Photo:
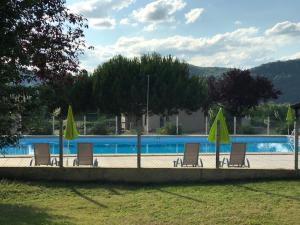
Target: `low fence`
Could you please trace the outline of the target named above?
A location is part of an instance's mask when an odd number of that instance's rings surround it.
[[[69,142],[64,140],[64,150],[63,167],[74,167],[74,161],[77,157],[77,142],[90,142],[94,143],[93,159],[97,161],[97,167],[104,168],[181,168],[181,162],[184,158],[185,147],[184,143],[191,142],[200,142],[199,155],[196,160],[198,164],[188,165],[190,167],[194,166],[199,169],[213,169],[217,168],[217,158],[215,150],[215,145],[211,143],[203,143],[207,136],[192,135],[188,136],[144,136],[139,147],[136,136],[132,135],[128,136],[82,136],[77,140]],[[246,145],[246,164],[238,168],[248,168],[248,161],[251,169],[276,169],[293,170],[295,167],[295,153],[291,143],[280,143],[280,141],[288,139],[288,136],[245,136],[238,135],[230,137],[235,142],[245,141]],[[57,167],[56,163],[59,159],[58,150],[58,136],[27,136],[19,146],[5,149],[5,151],[0,152],[0,167],[34,167],[34,158],[33,143],[50,143],[50,148],[51,159],[53,166],[49,165],[48,167]],[[221,145],[221,151],[219,156],[220,168],[228,168],[227,158],[229,160],[231,156],[231,145]],[[275,139],[270,143],[260,143],[252,144],[249,139],[257,138],[263,140],[264,138]],[[91,166],[82,166],[85,167],[93,167]],[[259,147],[259,152],[256,151]]]
[[[139,169],[135,168],[60,168],[44,168],[46,167],[32,168],[0,167],[0,178],[29,180],[60,181],[85,181],[102,182],[151,183],[175,183],[200,182],[223,181],[245,180],[246,181],[262,179],[299,179],[300,175],[299,171],[289,170],[246,169],[224,169],[220,170],[210,169],[203,169],[199,170],[194,168],[180,169],[156,168],[143,168]]]
[[[99,135],[128,134],[136,134],[136,127],[134,123],[126,122],[125,118],[119,118],[114,116],[108,117],[99,115],[95,113],[88,114],[75,117],[77,128],[81,135]],[[271,117],[257,118],[245,117],[238,121],[236,117],[226,119],[226,121],[230,134],[251,135],[290,135],[293,129],[293,125],[288,125],[286,121],[281,119],[269,118]],[[176,115],[172,120],[166,121],[165,119],[160,122],[155,122],[155,126],[151,124],[153,120],[149,120],[149,126],[151,129],[147,132],[147,120],[143,120],[144,134],[150,134],[176,135],[183,134],[200,134],[204,135],[208,133],[213,120],[209,118],[197,119],[197,124],[193,123],[191,127],[191,122],[187,122]],[[50,115],[46,117],[34,116],[29,116],[21,118],[22,134],[25,135],[57,135],[59,131],[59,122],[57,118]]]

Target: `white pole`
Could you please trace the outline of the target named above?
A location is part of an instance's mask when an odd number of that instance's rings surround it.
[[[208,135],[208,116],[206,116],[205,119],[205,134]]]
[[[295,132],[294,136],[295,134],[294,139],[294,166],[295,170],[298,170],[298,162],[299,146],[299,142],[298,125],[297,118],[294,123],[294,134]]]
[[[54,136],[55,132],[55,116],[52,116],[52,131],[53,131],[52,133]]]
[[[149,84],[150,78],[148,74],[147,85],[147,116],[146,114],[147,118],[147,125],[146,129],[148,135],[149,133],[149,94],[150,82]]]
[[[236,135],[236,129],[237,127],[236,126],[236,121],[237,123],[236,118],[235,116],[234,118],[234,135]]]
[[[176,119],[176,133],[178,136],[179,132],[179,117],[177,114]]]
[[[267,124],[267,135],[270,135],[270,118],[268,115]]]
[[[86,135],[86,115],[84,115],[84,135]]]
[[[116,116],[115,119],[115,134],[118,135],[118,116]]]

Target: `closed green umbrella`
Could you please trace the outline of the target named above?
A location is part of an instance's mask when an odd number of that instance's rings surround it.
[[[288,124],[288,135],[289,133],[289,129],[290,125],[294,122],[295,118],[295,116],[293,110],[289,104],[286,118],[286,120]]]
[[[69,106],[68,111],[67,119],[66,123],[66,127],[64,132],[64,136],[66,140],[73,140],[77,138],[79,134],[76,128],[76,126],[73,115],[72,108],[73,107]]]
[[[214,121],[209,133],[208,137],[208,141],[211,142],[215,142],[216,152],[216,168],[218,169],[220,165],[220,159],[219,161],[220,153],[220,144],[226,144],[230,142],[229,134],[228,131],[224,116],[223,115],[222,109],[221,107]],[[218,123],[220,127],[218,135],[218,141],[217,138],[217,131]]]
[[[79,134],[76,128],[76,124],[74,120],[72,109],[71,105],[70,107],[69,105],[67,119],[66,123],[66,127],[64,132],[64,136],[67,141],[68,139],[68,146],[67,153],[70,153],[70,145],[69,141],[72,140],[76,139],[79,135]],[[67,166],[68,164],[68,158],[67,160]]]
[[[226,144],[230,142],[229,134],[225,120],[223,113],[223,112],[222,108],[220,108],[218,113],[214,121],[209,133],[208,137],[208,141],[211,142],[216,142],[217,123],[219,120],[220,124],[220,144]]]

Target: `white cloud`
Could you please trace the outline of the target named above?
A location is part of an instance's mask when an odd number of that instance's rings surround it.
[[[282,57],[281,60],[287,60],[300,59],[300,52],[296,52],[298,53],[295,53],[291,55]]]
[[[130,57],[138,56],[142,54],[155,51],[165,55],[171,54],[185,60],[190,63],[201,66],[220,66],[241,67],[245,68],[255,66],[270,61],[275,60],[274,55],[279,49],[291,43],[295,44],[295,40],[291,41],[284,40],[279,36],[270,36],[260,32],[257,28],[253,27],[237,29],[231,32],[222,33],[209,37],[198,37],[178,35],[169,37],[147,39],[141,36],[135,37],[121,37],[113,44],[104,46],[100,45],[96,46],[94,51],[89,51],[85,57],[81,61],[84,66],[88,69],[92,68],[97,65],[106,61],[115,55],[120,54]]]
[[[91,18],[90,20],[89,18],[89,23],[90,27],[94,28],[95,29],[114,29],[116,24],[116,23],[115,19],[109,18]]]
[[[120,20],[120,24],[125,25],[129,25],[130,23],[129,19],[128,18],[124,18]]]
[[[234,25],[238,26],[242,25],[242,22],[238,20],[234,22]]]
[[[89,18],[100,18],[107,17],[109,16],[109,12],[114,11],[118,11],[122,9],[127,7],[135,1],[136,0],[82,0],[82,1],[72,4],[69,7],[72,12],[83,14],[85,16]]]
[[[296,36],[300,36],[300,23],[295,23],[288,21],[283,21],[285,22],[278,23],[271,28],[267,30],[266,30],[265,34],[268,35],[274,35],[272,36],[279,35],[287,36],[291,37]]]
[[[114,29],[116,24],[115,18],[111,18],[110,14],[114,11],[119,11],[127,7],[135,1],[136,0],[86,0],[84,1],[80,1],[76,3],[70,5],[69,8],[72,12],[81,14],[88,18],[89,25],[91,28],[98,29]]]
[[[144,31],[151,32],[157,29],[157,25],[154,23],[152,24],[147,25],[149,26],[144,27]]]
[[[155,0],[144,7],[133,11],[132,16],[138,21],[146,23],[157,23],[166,22],[170,21],[174,19],[173,17],[176,12],[184,8],[186,4],[183,0]]]
[[[205,10],[202,8],[196,8],[194,9],[193,9],[189,12],[185,14],[186,22],[186,24],[193,23],[196,21],[203,12]]]

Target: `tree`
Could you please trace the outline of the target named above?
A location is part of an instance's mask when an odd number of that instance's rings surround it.
[[[150,83],[149,113],[162,115],[168,118],[170,115],[178,113],[178,110],[185,110],[189,112],[198,110],[202,103],[202,97],[205,93],[199,78],[189,76],[189,70],[187,64],[176,59],[171,56],[163,57],[158,54],[154,53],[152,54],[144,55],[139,58],[128,59],[122,56],[117,56],[97,68],[94,73],[94,91],[97,104],[102,112],[116,115],[125,114],[129,119],[140,120],[142,115],[146,113],[147,107],[147,81],[149,76]]]
[[[20,129],[15,119],[21,117],[31,100],[33,95],[37,94],[32,84],[34,82],[48,82],[63,85],[68,74],[78,71],[78,57],[83,51],[85,47],[83,28],[87,27],[85,19],[78,15],[69,12],[65,5],[65,1],[61,0],[35,0],[31,1],[27,0],[8,0],[0,2],[0,32],[1,36],[0,45],[0,103],[1,107],[0,114],[0,149],[17,141]]]
[[[116,115],[120,117],[121,113],[125,114],[129,119],[136,120],[144,113],[146,104],[145,101],[146,91],[145,87],[146,83],[146,78],[140,72],[140,65],[137,58],[129,59],[119,55],[111,59],[96,69],[93,75],[94,83],[93,89],[96,104],[100,110],[104,113],[112,115]]]
[[[173,57],[171,55],[164,57],[156,53],[152,54],[144,55],[141,58],[141,73],[146,76],[149,76],[150,80],[150,92],[149,107],[150,113],[162,115],[168,119],[169,115],[177,114],[179,110],[184,110],[189,113],[197,110],[201,107],[204,91],[201,80],[197,77],[190,76],[188,64]]]
[[[247,114],[249,110],[254,108],[261,102],[265,102],[271,99],[277,99],[281,93],[279,90],[275,89],[271,81],[264,77],[260,76],[251,77],[250,70],[245,70],[233,69],[223,74],[216,82],[215,87],[215,91],[217,94],[217,99],[218,103],[222,105],[232,116],[235,116],[239,119]]]
[[[205,95],[204,93],[202,101],[202,106],[201,106],[205,116],[208,116],[209,112],[209,111],[213,106],[217,104],[218,96],[218,92],[216,92],[216,79],[214,76],[210,76],[208,77],[200,78],[200,82],[203,84],[201,86],[203,87]]]

